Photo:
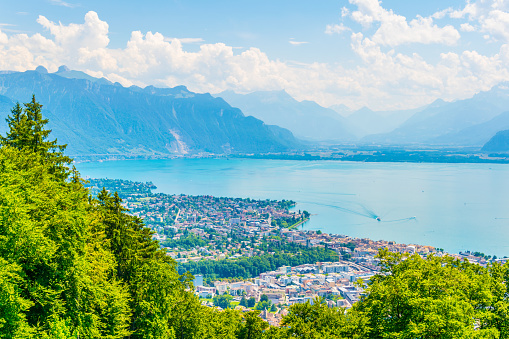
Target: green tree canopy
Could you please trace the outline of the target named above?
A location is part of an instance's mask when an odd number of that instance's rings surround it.
[[[505,338],[509,336],[509,324],[507,279],[509,275],[509,266],[496,264],[486,267],[455,259],[449,256],[440,257],[431,255],[427,258],[422,258],[418,255],[409,256],[382,250],[379,254],[383,273],[372,278],[361,301],[355,304],[352,312],[364,317],[368,322],[366,327],[369,331],[369,338],[391,337],[408,338],[472,338],[476,337],[491,338]]]
[[[217,295],[213,297],[213,302],[214,306],[216,306],[226,309],[230,307],[230,304],[233,298],[231,295],[227,294],[222,294],[224,295]]]
[[[63,165],[69,164],[73,161],[63,153],[67,145],[59,145],[56,139],[52,141],[48,140],[51,130],[44,128],[49,121],[42,116],[42,105],[36,101],[34,94],[30,102],[23,104],[23,108],[18,102],[11,111],[11,115],[6,118],[9,129],[5,137],[1,137],[2,144],[16,148],[19,150],[24,150],[41,155],[47,161],[51,162],[57,168],[61,170]]]

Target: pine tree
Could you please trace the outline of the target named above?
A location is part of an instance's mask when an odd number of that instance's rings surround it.
[[[73,161],[63,153],[67,145],[58,145],[57,140],[49,141],[48,139],[51,129],[45,129],[45,125],[48,123],[48,119],[44,119],[42,115],[42,105],[36,101],[34,94],[30,102],[23,104],[24,108],[18,102],[11,111],[12,115],[6,118],[9,128],[6,137],[0,136],[0,142],[4,145],[13,147],[23,151],[31,152],[42,155],[45,160],[51,162],[55,169],[59,169],[62,173],[63,166]]]

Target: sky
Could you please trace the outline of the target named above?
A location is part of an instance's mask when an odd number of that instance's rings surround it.
[[[124,85],[171,87],[185,84],[191,91],[217,93],[228,89],[242,94],[256,91],[285,90],[297,100],[313,100],[326,107],[342,104],[354,109],[366,106],[374,110],[391,110],[421,107],[438,99],[449,101],[464,99],[509,80],[509,0],[439,0],[420,1],[398,0],[322,0],[318,1],[290,0],[153,0],[144,2],[127,0],[34,0],[14,1],[0,0],[0,70],[26,71],[41,65],[54,73],[61,64]]]

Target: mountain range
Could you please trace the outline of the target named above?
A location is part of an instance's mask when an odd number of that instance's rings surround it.
[[[437,100],[431,104],[420,109],[392,132],[367,136],[362,139],[364,143],[387,144],[419,144],[453,146],[470,146],[481,147],[498,131],[509,128],[509,89],[506,84],[501,84],[488,91],[481,92],[468,99],[451,102],[446,102],[442,100]]]
[[[73,156],[111,156],[122,157],[145,156],[166,156],[203,153],[251,153],[284,152],[303,149],[304,145],[316,142],[355,145],[403,145],[466,146],[482,148],[498,131],[509,129],[509,86],[502,84],[468,99],[449,102],[438,100],[426,106],[414,109],[394,111],[374,111],[365,107],[354,111],[342,105],[325,108],[312,101],[297,101],[285,91],[269,91],[240,94],[228,91],[215,95],[193,93],[183,86],[171,88],[141,87],[132,86],[128,88],[103,78],[98,78],[61,66],[56,73],[50,73],[41,66],[34,71],[18,72],[0,71],[0,132],[5,133],[7,127],[4,119],[17,101],[28,102],[33,94],[43,106],[43,113],[50,121],[49,126],[60,143],[68,144],[68,153]],[[293,135],[308,142],[301,142]]]
[[[230,105],[240,108],[246,115],[253,116],[269,124],[277,125],[289,130],[297,137],[305,140],[312,141],[339,143],[357,143],[362,138],[368,135],[391,132],[398,127],[413,115],[424,108],[406,110],[384,111],[374,111],[366,107],[357,110],[353,110],[344,105],[336,105],[326,108],[313,101],[304,100],[298,101],[289,95],[285,90],[281,91],[260,91],[247,94],[239,94],[232,91],[224,91],[215,96],[224,98]]]
[[[240,109],[246,114],[257,118],[268,124],[277,125],[290,130],[296,137],[311,141],[323,141],[350,142],[356,140],[357,137],[354,132],[354,128],[347,119],[331,109],[323,107],[312,101],[297,101],[285,91],[260,91],[247,94],[238,94],[232,91],[225,91],[216,95],[223,98],[231,105]]]
[[[346,117],[348,121],[353,128],[355,134],[360,138],[372,134],[387,133],[392,131],[398,127],[416,113],[423,109],[421,108],[407,110],[385,111],[374,111],[366,107],[361,108],[361,109],[354,111]]]
[[[36,71],[16,72],[3,72],[0,76],[0,132],[4,133],[6,129],[5,118],[16,102],[28,102],[33,94],[43,106],[43,116],[50,121],[48,125],[52,130],[52,136],[57,137],[59,142],[68,144],[67,154],[72,155],[95,155],[138,156],[188,154],[203,152],[219,153],[254,152],[277,152],[286,151],[300,147],[300,143],[289,131],[277,126],[271,126],[251,116],[246,116],[238,109],[232,107],[221,98],[215,98],[209,94],[201,94],[193,93],[183,86],[172,88],[156,88],[152,86],[141,88],[134,86],[127,88],[104,79],[96,79],[85,74],[62,67],[55,73],[49,73],[41,66]]]

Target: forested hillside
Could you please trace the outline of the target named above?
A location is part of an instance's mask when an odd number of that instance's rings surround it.
[[[372,280],[360,302],[347,312],[342,309],[330,309],[318,300],[312,305],[308,303],[291,306],[280,327],[269,327],[254,311],[245,313],[229,309],[222,311],[202,306],[190,289],[191,276],[177,273],[175,262],[163,251],[139,218],[127,215],[117,194],[112,195],[103,190],[95,200],[84,187],[82,179],[64,154],[65,147],[52,140],[40,107],[34,97],[31,102],[14,107],[8,120],[9,132],[1,138],[0,159],[0,338],[49,338],[53,339],[76,338],[148,338],[152,339],[185,338],[507,338],[509,334],[508,290],[509,266],[494,264],[486,268],[450,258],[406,256],[381,251],[380,255],[383,273]]]

